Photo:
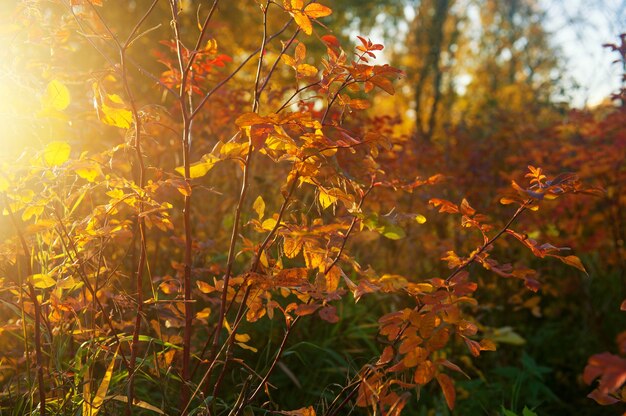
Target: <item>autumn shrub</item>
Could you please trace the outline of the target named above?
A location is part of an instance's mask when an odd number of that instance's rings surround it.
[[[55,53],[45,58],[32,56],[32,84],[41,94],[32,122],[49,130],[44,146],[28,148],[17,160],[4,162],[0,176],[4,221],[12,227],[2,245],[1,407],[12,414],[232,414],[339,415],[356,406],[366,412],[394,415],[417,405],[409,398],[440,389],[449,410],[456,406],[455,379],[465,377],[472,360],[455,358],[496,350],[497,334],[483,324],[479,291],[496,285],[471,276],[481,267],[509,284],[535,292],[542,286],[536,271],[516,258],[499,259],[497,243],[505,237],[538,258],[550,258],[585,273],[581,259],[564,249],[514,229],[519,218],[566,194],[597,193],[584,187],[573,172],[547,176],[534,162],[499,201],[506,206],[495,220],[487,215],[488,204],[476,210],[459,189],[440,188],[450,174],[435,172],[426,158],[447,156],[394,133],[395,117],[364,113],[374,93],[394,94],[394,82],[403,72],[375,59],[384,46],[358,36],[355,48],[344,48],[320,21],[332,11],[316,1],[256,2],[238,33],[242,42],[222,41],[219,0],[191,12],[177,1],[138,3],[130,25],[118,15],[113,4],[94,0],[21,6],[15,13],[19,40],[42,43]],[[325,57],[316,63],[307,52],[312,43],[325,50]],[[308,394],[296,397],[286,391],[302,382]],[[419,228],[431,219],[434,227],[421,238]],[[400,272],[392,254],[403,256]]]

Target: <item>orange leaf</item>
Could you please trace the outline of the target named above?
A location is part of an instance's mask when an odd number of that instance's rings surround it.
[[[262,117],[255,113],[245,113],[237,118],[235,122],[236,125],[241,128],[250,126],[258,124],[262,124],[267,123],[267,118]]]
[[[316,412],[312,406],[307,407],[291,411],[286,411],[276,412],[279,414],[287,416],[316,416]]]
[[[586,274],[587,274],[587,272],[584,266],[581,261],[577,256],[571,255],[570,256],[560,257],[558,257],[562,262],[566,264],[574,267],[582,271]]]
[[[278,287],[299,287],[308,282],[307,277],[308,273],[306,268],[294,268],[290,269],[286,269],[282,270],[275,275],[273,279],[273,283]]]
[[[197,279],[196,284],[201,292],[206,294],[211,293],[216,290],[213,286],[209,285],[209,284],[199,280],[198,281]]]
[[[386,346],[384,350],[376,364],[377,365],[383,365],[388,363],[392,360],[394,355],[394,351],[392,346]]]
[[[427,360],[418,365],[414,375],[414,380],[416,384],[424,385],[431,381],[434,376],[435,368],[432,362]]]
[[[332,10],[328,7],[325,6],[318,3],[311,3],[305,7],[304,12],[309,18],[318,18],[328,16],[332,14]]]
[[[299,304],[295,311],[295,314],[299,316],[304,316],[313,314],[316,310],[320,308],[320,304]]]
[[[467,338],[463,338],[470,352],[473,356],[477,357],[480,355],[481,347],[479,343],[475,341],[471,340]]]
[[[420,322],[419,333],[423,338],[427,338],[431,336],[434,330],[436,323],[436,315],[433,313],[428,313],[422,317]]]
[[[451,378],[445,374],[437,374],[437,380],[442,390],[447,404],[450,410],[453,410],[455,405],[456,394],[453,382]]]
[[[303,13],[295,10],[291,12],[291,13],[296,23],[302,30],[305,34],[310,35],[312,34],[312,26],[311,22],[307,16]]]

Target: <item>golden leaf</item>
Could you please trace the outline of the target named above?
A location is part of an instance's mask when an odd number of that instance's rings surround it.
[[[311,3],[305,7],[304,12],[309,18],[317,18],[329,16],[333,10],[328,7],[318,3]]]
[[[124,102],[120,96],[116,94],[107,94],[101,104],[101,109],[100,119],[103,123],[120,128],[130,128],[133,120],[132,112],[126,108]]]
[[[302,30],[305,34],[310,35],[312,34],[312,26],[311,22],[307,16],[303,12],[295,10],[294,9],[291,13],[296,23]]]
[[[33,275],[29,277],[32,283],[35,288],[45,289],[53,286],[57,283],[56,282],[53,278],[46,274],[33,274]]]
[[[253,204],[253,210],[257,213],[259,221],[263,218],[265,210],[265,203],[262,197],[259,195],[255,200]]]
[[[47,86],[44,94],[41,99],[41,103],[44,111],[49,110],[61,111],[66,109],[70,103],[70,96],[69,91],[64,84],[57,80],[52,80]]]
[[[43,159],[45,163],[49,166],[58,166],[64,163],[69,159],[71,148],[69,144],[65,142],[55,141],[48,144],[44,150],[43,155]]]
[[[307,64],[301,64],[297,65],[296,69],[298,76],[303,77],[311,77],[316,75],[318,71],[314,66]]]

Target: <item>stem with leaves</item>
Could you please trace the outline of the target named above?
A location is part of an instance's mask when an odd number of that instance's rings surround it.
[[[43,359],[41,335],[41,321],[42,317],[41,306],[38,299],[33,285],[30,279],[33,273],[31,261],[30,250],[5,193],[4,197],[5,207],[8,212],[17,234],[23,251],[26,270],[26,282],[28,289],[28,294],[34,306],[34,334],[35,352],[37,372],[37,381],[39,397],[40,415],[46,416],[46,397],[43,368]]]

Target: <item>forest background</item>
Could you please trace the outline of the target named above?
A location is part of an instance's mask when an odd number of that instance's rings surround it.
[[[615,74],[613,93],[585,108],[568,60],[548,28],[547,5],[576,16],[565,4],[522,0],[404,0],[312,2],[292,1],[60,1],[3,1],[1,31],[0,116],[2,120],[0,250],[0,414],[244,414],[325,415],[351,414],[567,415],[624,414],[626,397],[626,256],[626,152],[625,41],[618,31],[596,47],[613,56],[602,71]],[[614,28],[620,29],[625,7],[611,3]]]

